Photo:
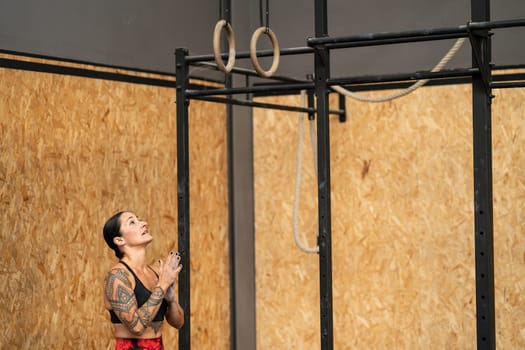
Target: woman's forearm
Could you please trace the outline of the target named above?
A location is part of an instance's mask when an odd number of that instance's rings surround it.
[[[135,305],[135,310],[128,309],[124,307],[115,310],[122,321],[133,334],[140,335],[150,326],[152,321],[159,309],[164,297],[165,291],[158,285],[154,287],[148,300],[138,309]],[[154,330],[158,332],[158,329]]]
[[[178,302],[174,300],[174,301],[170,302],[166,315],[166,319],[169,324],[175,328],[180,329],[184,324],[184,312],[182,308]]]
[[[138,318],[143,326],[136,329],[142,334],[146,328],[150,326],[151,322],[159,310],[161,304],[163,300],[165,293],[161,286],[158,285],[154,287],[149,298],[137,311]],[[154,331],[158,331],[157,329]]]

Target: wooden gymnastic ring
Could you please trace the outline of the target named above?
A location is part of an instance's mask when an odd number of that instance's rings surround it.
[[[253,65],[258,74],[263,77],[271,77],[276,71],[279,65],[280,55],[280,51],[278,41],[276,36],[270,28],[266,27],[260,27],[255,30],[252,36],[250,44],[250,57]],[[272,64],[269,70],[265,71],[260,65],[258,61],[257,54],[257,42],[261,34],[263,33],[269,36],[273,47],[273,53],[274,55]]]
[[[233,69],[235,62],[235,57],[236,53],[235,48],[235,39],[233,30],[232,26],[223,19],[218,21],[215,27],[213,38],[213,45],[215,60],[217,65],[219,69],[225,73],[229,73]],[[220,42],[221,36],[221,32],[224,27],[227,33],[227,37],[229,46],[229,53],[228,62],[226,66],[225,66],[221,56],[221,47]]]

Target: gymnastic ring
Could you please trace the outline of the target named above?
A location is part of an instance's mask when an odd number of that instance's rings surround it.
[[[276,36],[270,28],[266,27],[260,27],[255,30],[252,36],[250,44],[250,57],[253,65],[258,74],[263,77],[271,77],[276,71],[279,65],[280,51],[278,41]],[[273,47],[273,55],[274,55],[272,64],[269,70],[265,71],[260,65],[258,61],[257,54],[257,42],[261,34],[263,33],[269,36]]]
[[[218,21],[215,27],[213,38],[213,45],[215,60],[217,65],[219,69],[225,73],[229,73],[233,69],[235,62],[235,57],[236,53],[235,48],[235,39],[233,30],[232,26],[223,19]],[[221,47],[220,42],[221,36],[221,32],[224,27],[227,33],[227,37],[229,46],[229,55],[227,65],[225,66],[221,56]]]

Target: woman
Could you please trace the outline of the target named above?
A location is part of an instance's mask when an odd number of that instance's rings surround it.
[[[171,252],[164,261],[159,259],[159,265],[157,270],[148,265],[146,248],[153,239],[148,229],[148,224],[137,217],[133,212],[124,211],[116,214],[109,219],[104,226],[103,231],[105,241],[120,260],[108,273],[105,279],[105,307],[109,311],[116,339],[116,350],[142,349],[146,350],[163,350],[162,333],[162,326],[164,318],[173,327],[180,329],[184,322],[184,313],[175,296],[175,287],[182,267],[179,254]]]

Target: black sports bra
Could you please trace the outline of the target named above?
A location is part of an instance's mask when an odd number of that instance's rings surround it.
[[[136,275],[132,269],[122,260],[118,262],[120,262],[131,272],[134,277],[136,283],[135,284],[134,292],[137,302],[137,306],[140,308],[149,298],[152,292],[148,290]],[[160,307],[152,322],[163,321],[166,312],[168,307],[167,301],[164,298]],[[109,310],[112,324],[118,324],[122,323],[113,310]],[[153,271],[158,279],[158,274],[153,270]]]

